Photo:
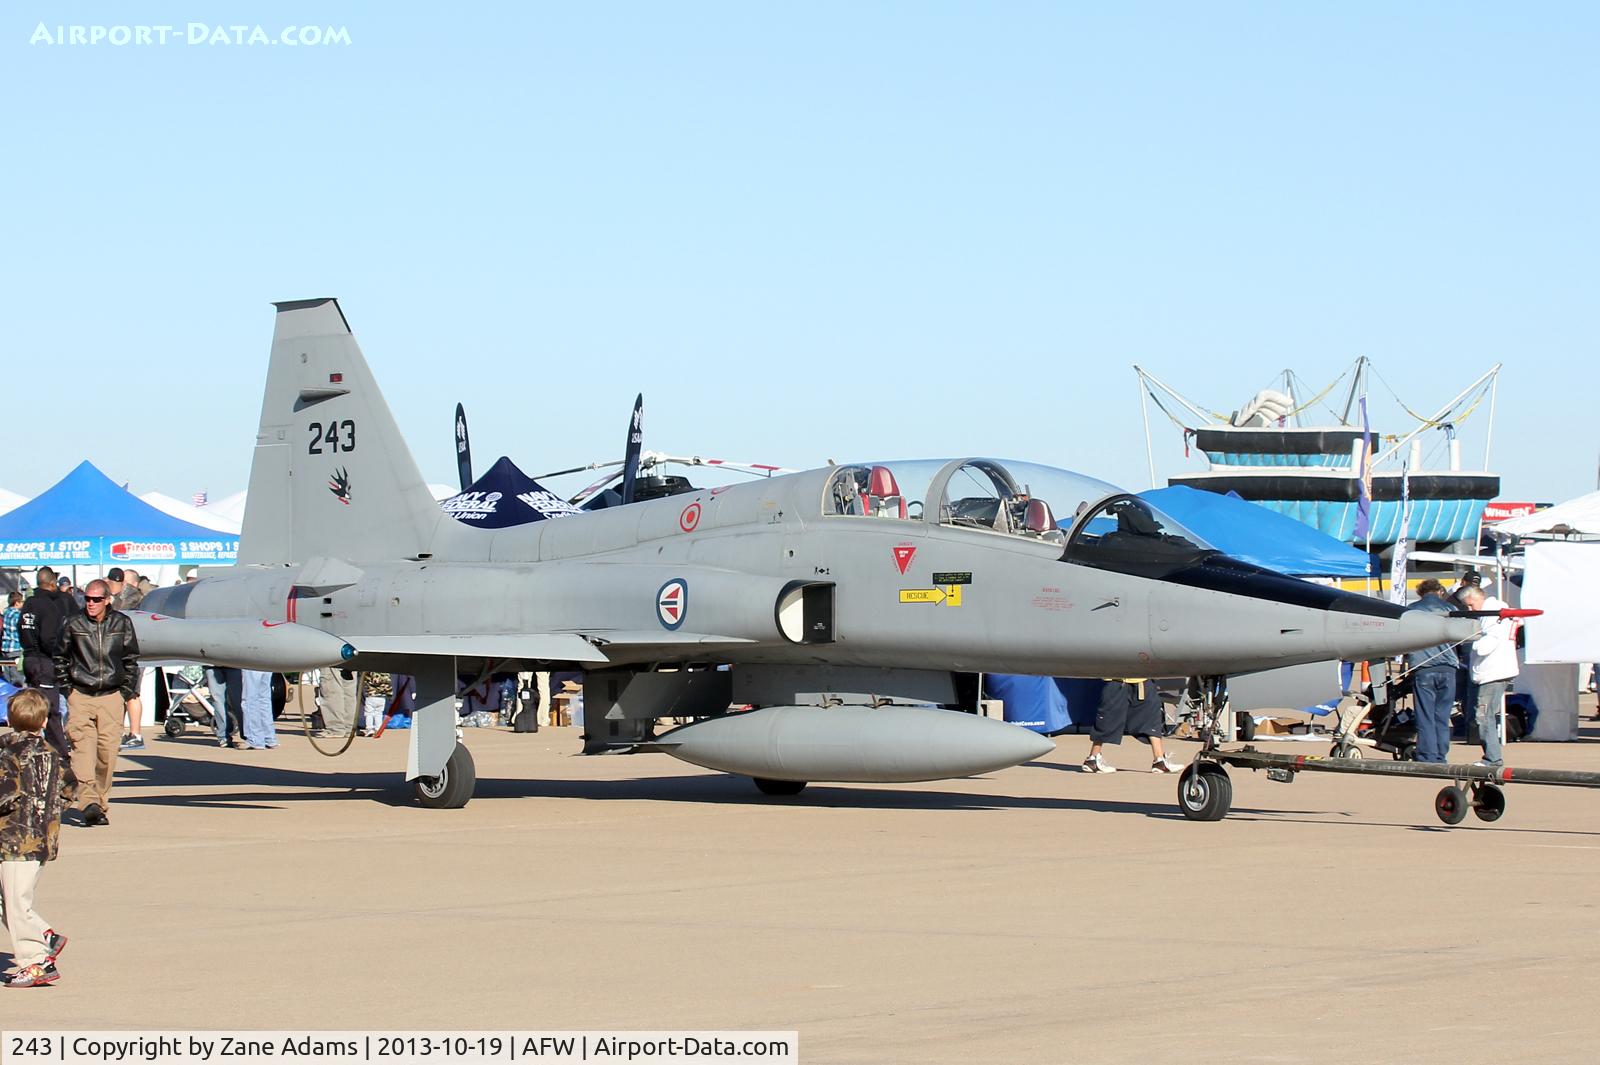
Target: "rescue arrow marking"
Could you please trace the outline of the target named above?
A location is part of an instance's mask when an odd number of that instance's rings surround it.
[[[917,604],[922,603],[952,607],[960,607],[962,603],[962,586],[953,585],[940,588],[920,589],[899,589],[899,602],[903,604]]]

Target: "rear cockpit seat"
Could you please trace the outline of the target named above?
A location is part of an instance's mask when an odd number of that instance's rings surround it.
[[[873,466],[870,472],[867,489],[861,498],[866,516],[896,518],[902,520],[907,520],[907,504],[892,472],[885,466]]]

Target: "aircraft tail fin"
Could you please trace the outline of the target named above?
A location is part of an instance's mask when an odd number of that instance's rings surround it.
[[[364,561],[410,558],[429,552],[444,516],[427,487],[335,299],[316,299],[279,303],[239,551],[240,564],[294,564],[316,556]]]
[[[635,488],[642,455],[642,412],[643,398],[641,393],[637,398],[631,415],[629,431],[626,443],[620,491],[622,504],[629,504],[635,502]]]

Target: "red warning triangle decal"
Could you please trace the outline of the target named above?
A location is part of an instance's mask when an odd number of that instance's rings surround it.
[[[916,552],[915,546],[907,545],[901,545],[893,548],[894,560],[900,574],[905,575]]]

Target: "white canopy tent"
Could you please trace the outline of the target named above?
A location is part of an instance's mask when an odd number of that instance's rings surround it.
[[[196,507],[159,492],[151,491],[140,495],[141,499],[155,508],[175,517],[203,527],[236,535],[240,533],[240,524],[217,512],[210,507]]]
[[[0,488],[0,514],[6,513],[27,502],[28,498]]]
[[[1486,526],[1485,531],[1498,539],[1511,540],[1523,537],[1546,535],[1600,535],[1600,490],[1565,502],[1531,515],[1509,519]]]
[[[240,491],[207,505],[204,510],[215,516],[216,520],[225,520],[232,523],[237,527],[242,526],[247,495],[247,491]]]
[[[243,522],[247,499],[247,491],[240,491],[201,508],[194,508],[199,513],[209,515],[211,522],[208,526],[221,529],[223,525],[215,523],[226,521],[233,523],[233,531],[238,532]],[[459,494],[460,488],[438,483],[428,483],[427,487],[436,501],[442,501]],[[198,518],[181,515],[188,520],[199,522]],[[158,506],[153,500],[146,500]]]

